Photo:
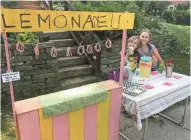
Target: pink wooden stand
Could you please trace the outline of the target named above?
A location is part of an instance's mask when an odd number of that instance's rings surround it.
[[[108,91],[108,96],[107,100],[76,110],[59,115],[48,118],[43,117],[42,107],[40,103],[39,98],[33,98],[16,102],[15,103],[15,107],[17,119],[19,140],[119,140],[119,132],[120,110],[121,106],[122,90],[121,86],[112,80],[106,81],[98,83]]]

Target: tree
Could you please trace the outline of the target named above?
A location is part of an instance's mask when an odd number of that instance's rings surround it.
[[[183,4],[178,4],[176,8],[178,10],[188,10],[190,7],[190,2],[189,1]]]
[[[137,5],[148,14],[150,15],[159,16],[161,17],[161,14],[162,16],[164,9],[165,11],[170,3],[169,1],[137,1]]]

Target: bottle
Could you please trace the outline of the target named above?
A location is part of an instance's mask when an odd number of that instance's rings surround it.
[[[136,76],[140,76],[140,69],[138,67],[135,72]]]

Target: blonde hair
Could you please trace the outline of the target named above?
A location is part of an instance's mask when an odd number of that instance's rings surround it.
[[[132,41],[137,40],[137,48],[140,46],[141,42],[139,36],[132,36],[128,39],[128,43],[130,42],[134,42]]]

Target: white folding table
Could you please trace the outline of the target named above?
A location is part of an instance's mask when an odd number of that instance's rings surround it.
[[[172,77],[170,78],[166,78],[165,73],[164,71],[162,74],[152,75],[150,78],[146,79],[141,78],[136,76],[134,76],[132,81],[133,83],[137,83],[145,85],[153,86],[155,88],[149,89],[143,93],[137,96],[133,96],[123,93],[123,99],[122,103],[125,108],[126,112],[129,114],[136,116],[137,129],[140,130],[142,129],[142,121],[140,120],[146,119],[146,121],[144,129],[143,139],[145,139],[148,122],[148,118],[153,115],[156,114],[162,115],[164,117],[174,122],[183,126],[184,126],[184,120],[186,113],[186,108],[188,103],[188,99],[190,95],[190,76],[182,75],[184,74],[173,73]],[[184,113],[183,118],[181,122],[177,122],[169,117],[162,114],[160,112],[164,110],[178,102],[183,101],[181,100],[187,99],[186,101]],[[120,136],[121,135],[127,140],[129,139],[120,132]]]

